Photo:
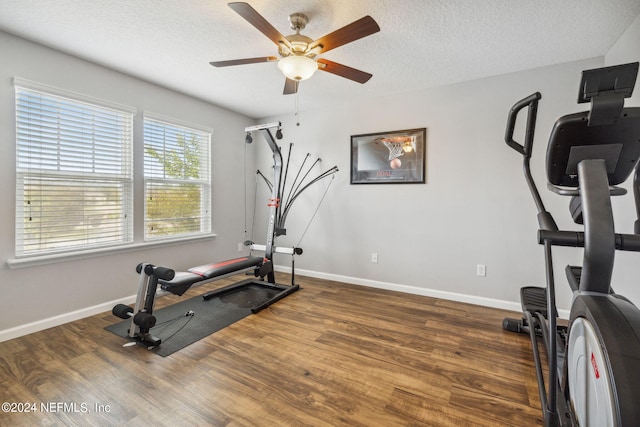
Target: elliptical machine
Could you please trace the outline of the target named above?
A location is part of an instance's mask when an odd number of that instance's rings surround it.
[[[575,223],[584,225],[584,231],[560,231],[551,214],[546,210],[530,171],[529,163],[532,151],[539,93],[535,93],[516,103],[509,112],[505,140],[508,145],[523,156],[524,174],[538,212],[538,242],[545,247],[546,287],[525,287],[521,288],[522,319],[503,319],[503,329],[530,334],[545,426],[633,426],[640,422],[640,311],[631,301],[613,292],[611,285],[615,250],[640,251],[640,108],[624,108],[624,99],[631,96],[638,72],[638,62],[629,64],[583,71],[580,85],[578,103],[590,102],[591,110],[558,118],[551,132],[546,155],[546,170],[549,189],[557,194],[570,196],[570,210]],[[565,270],[573,295],[568,326],[558,326],[552,256],[552,246],[584,247],[583,266],[568,266]],[[610,197],[626,194],[626,190],[617,186],[626,180],[634,170],[634,192],[637,217],[633,234],[616,234]],[[524,145],[514,141],[513,135],[518,113],[526,106],[528,110]],[[547,383],[538,344],[542,340],[548,360]]]

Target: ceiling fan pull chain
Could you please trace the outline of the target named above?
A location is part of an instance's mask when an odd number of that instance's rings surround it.
[[[296,118],[296,126],[300,126],[299,119],[299,94],[297,91],[295,94],[295,114],[294,114]]]

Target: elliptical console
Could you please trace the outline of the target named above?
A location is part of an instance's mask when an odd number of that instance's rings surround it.
[[[537,208],[539,225],[538,240],[545,247],[546,287],[525,287],[521,289],[522,319],[505,319],[502,326],[507,330],[530,334],[545,426],[575,425],[586,426],[634,426],[640,421],[640,406],[637,400],[640,395],[640,310],[629,300],[613,292],[611,285],[615,250],[640,251],[640,108],[624,108],[624,99],[631,96],[637,76],[639,63],[583,71],[580,86],[578,103],[591,103],[590,111],[563,116],[557,120],[552,130],[547,149],[546,168],[549,189],[557,194],[571,196],[570,210],[575,223],[584,225],[584,231],[559,231],[551,214],[546,210],[531,174],[529,164],[532,150],[539,93],[535,93],[515,104],[509,114],[505,139],[508,145],[523,156],[525,177]],[[567,266],[566,273],[573,295],[568,327],[558,326],[552,258],[552,246],[584,247],[583,266]],[[627,180],[634,170],[634,191],[637,216],[634,234],[616,234],[610,197],[626,194],[626,190],[616,186]],[[518,113],[526,107],[528,111],[525,141],[522,145],[512,139]],[[538,341],[543,341],[549,365],[547,387],[538,347]]]

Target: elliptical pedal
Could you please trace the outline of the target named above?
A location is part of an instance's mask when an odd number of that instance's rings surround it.
[[[547,299],[546,288],[531,286],[521,288],[521,293],[520,291],[522,309],[524,313],[529,312],[533,317],[536,313],[540,313],[546,320],[548,312],[546,303]],[[504,318],[502,323],[503,329],[512,332],[529,334],[529,324],[524,316],[520,319]],[[536,334],[540,334],[540,330],[536,327]]]
[[[546,288],[531,286],[521,288],[520,294],[521,298],[521,304],[523,312],[538,313],[542,314],[546,318],[548,318],[547,301],[547,297]]]

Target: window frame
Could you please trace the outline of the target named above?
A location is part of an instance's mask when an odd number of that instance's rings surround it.
[[[15,255],[17,259],[60,256],[128,245],[134,242],[134,175],[133,164],[135,108],[83,95],[14,77],[15,107],[16,186],[15,207]],[[102,242],[95,242],[96,236],[89,231],[84,239],[71,239],[57,247],[45,244],[38,248],[28,249],[26,245],[24,220],[26,216],[25,183],[30,179],[58,180],[64,184],[77,183],[79,187],[91,189],[91,182],[114,185],[120,219],[113,221],[118,231]],[[34,141],[37,133],[44,133],[44,121],[32,127],[22,125],[30,118],[21,114],[22,95],[40,97],[40,101],[33,106],[44,114],[47,99],[53,101],[56,106],[53,111],[57,114],[56,128],[52,131],[50,141],[56,141],[54,152],[57,157],[54,165],[43,166],[42,162],[23,157],[23,150],[34,153],[38,146],[29,146],[30,141]],[[121,132],[112,141],[120,141],[113,150],[109,145],[111,140],[105,145],[96,142],[105,132],[98,132],[91,136],[92,147],[88,152],[94,156],[90,167],[69,166],[70,162],[78,161],[72,155],[81,155],[85,148],[81,139],[72,140],[81,133],[73,129],[71,135],[65,133],[71,125],[66,120],[78,120],[79,124],[89,126],[87,121],[81,117],[84,111],[94,112],[93,118],[102,114],[113,115],[122,121],[114,128]],[[68,114],[60,111],[66,103],[79,111]],[[52,142],[43,142],[39,147],[54,147]],[[63,143],[68,141],[69,150],[61,148]],[[94,124],[90,129],[94,131],[99,127]],[[24,139],[21,135],[26,128],[27,133]],[[66,159],[67,164],[63,165],[62,159]],[[58,119],[61,115],[65,116],[64,120]],[[84,202],[79,206],[86,207]]]

